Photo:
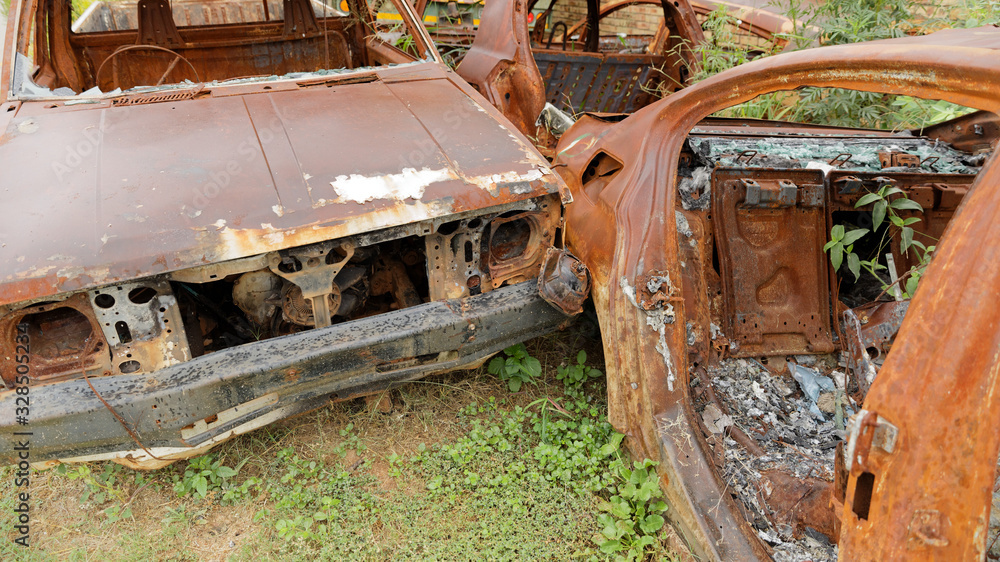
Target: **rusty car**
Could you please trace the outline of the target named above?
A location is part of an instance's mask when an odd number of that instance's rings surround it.
[[[7,213],[0,227],[0,426],[3,463],[19,462],[14,435],[29,431],[31,463],[106,460],[148,469],[200,454],[228,438],[329,403],[371,393],[433,373],[474,366],[505,347],[565,325],[587,296],[588,272],[562,248],[562,215],[570,194],[537,151],[501,114],[444,64],[409,5],[401,0],[349,0],[347,12],[331,11],[308,0],[203,3],[201,10],[163,0],[143,0],[115,7],[97,28],[72,27],[70,0],[14,0],[10,14],[0,84],[0,184]],[[396,14],[385,24],[376,15]]]
[[[571,3],[552,0],[530,26],[528,19],[536,10],[537,0],[487,3],[470,49],[459,58],[456,71],[500,109],[550,159],[559,136],[578,113],[631,113],[686,86],[699,63],[696,48],[707,40],[702,25],[712,11],[724,9],[734,17],[726,24],[736,26],[729,34],[738,44],[730,47],[770,53],[788,46],[786,34],[795,28],[791,19],[758,6],[715,0],[624,0],[600,6],[596,0],[585,2],[586,17],[576,22],[557,21],[552,10]],[[641,16],[656,22],[646,30],[637,29],[617,34],[609,32],[610,23],[630,22]],[[504,64],[496,65],[498,55]]]
[[[584,115],[561,137],[553,164],[574,195],[566,215],[567,247],[590,268],[606,360],[609,418],[636,456],[657,461],[671,520],[699,560],[983,560],[1000,535],[995,512],[1000,416],[1000,308],[995,304],[1000,285],[995,187],[1000,183],[1000,165],[995,154],[1000,133],[1000,28],[991,26],[782,54],[736,67],[675,93],[627,117]],[[922,130],[896,132],[711,117],[718,111],[768,94],[807,88],[839,88],[951,102],[978,111]],[[835,262],[834,252],[859,254],[873,273],[855,276],[853,259]]]

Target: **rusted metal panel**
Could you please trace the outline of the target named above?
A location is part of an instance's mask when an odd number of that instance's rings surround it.
[[[615,55],[599,53],[576,53],[565,51],[551,51],[535,50],[535,58],[545,81],[547,101],[558,107],[564,107],[575,112],[590,111],[614,113],[630,113],[656,100],[665,75],[655,69],[665,63],[667,58],[642,55]]]
[[[714,171],[712,188],[714,219],[726,308],[726,333],[730,339],[730,355],[736,357],[762,356],[829,352],[834,350],[830,317],[827,259],[822,250],[827,234],[823,172],[819,171],[755,170],[719,168]]]
[[[988,151],[995,148],[1000,136],[1000,117],[990,112],[978,111],[960,118],[926,128],[921,132],[931,138],[937,138],[967,152]]]
[[[765,559],[766,552],[727,495],[717,475],[690,404],[687,320],[699,314],[683,297],[684,270],[675,248],[684,240],[672,216],[680,201],[676,192],[678,159],[689,131],[711,113],[766,93],[806,86],[839,87],[944,100],[993,112],[1000,110],[995,90],[1000,83],[1000,29],[988,27],[942,32],[927,36],[808,50],[752,62],[675,93],[616,125],[585,118],[564,135],[557,150],[557,168],[575,195],[575,203],[566,210],[569,248],[592,268],[595,303],[602,326],[609,383],[609,419],[637,454],[659,460],[663,486],[672,503],[671,516],[698,555],[710,559]],[[995,157],[981,173],[947,230],[880,375],[867,398],[864,408],[877,414],[860,434],[875,442],[852,468],[842,514],[841,559],[981,559],[984,553],[989,504],[1000,444],[995,356],[1000,350],[1000,309],[993,305],[999,273],[995,244],[983,243],[998,237],[991,189],[1000,179]],[[672,280],[665,292],[670,311],[647,311],[639,306],[639,280],[654,273]],[[597,191],[588,192],[583,179],[589,164],[602,151],[623,162],[622,170]],[[853,515],[859,477],[866,470],[872,493],[866,520]],[[886,437],[894,426],[898,439]]]
[[[5,186],[32,186],[8,191],[7,205],[21,210],[4,222],[5,244],[0,250],[0,305],[8,303],[340,237],[379,228],[530,198],[560,188],[540,157],[527,143],[512,135],[472,99],[450,85],[443,70],[431,64],[420,71],[407,68],[378,70],[375,82],[338,87],[300,85],[296,91],[269,94],[262,83],[253,99],[207,96],[187,102],[113,107],[109,101],[83,106],[23,104],[6,128],[0,159]],[[47,224],[62,224],[80,234],[76,240],[47,236]],[[34,169],[20,165],[28,160],[51,163]],[[344,107],[366,107],[365,113],[344,111]],[[54,145],[49,139],[60,135],[68,141]]]
[[[32,384],[55,381],[67,377],[67,371],[83,372],[91,376],[110,373],[112,368],[108,352],[103,340],[95,335],[102,329],[86,294],[79,294],[62,302],[35,305],[0,318],[0,356],[4,359],[0,364],[0,373],[6,385],[13,387],[18,374],[16,368],[19,363],[16,358],[27,357],[26,361],[30,361],[29,378]],[[26,337],[17,338],[20,333]]]
[[[533,136],[535,132],[535,122],[544,104],[544,92],[537,65],[532,58],[530,41],[528,37],[526,0],[487,3],[482,12],[480,28],[471,47],[463,59],[456,72],[471,84],[508,118],[522,133]]]

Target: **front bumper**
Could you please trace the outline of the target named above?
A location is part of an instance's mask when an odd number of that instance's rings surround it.
[[[149,459],[147,451],[159,458],[179,458],[240,433],[322,406],[330,400],[342,400],[382,390],[404,381],[473,364],[506,347],[556,329],[571,319],[539,296],[537,283],[530,281],[469,298],[433,302],[346,323],[231,348],[142,375],[120,375],[89,379],[100,399],[84,379],[31,387],[28,425],[17,425],[14,391],[0,394],[0,464],[17,463],[16,443],[30,441],[30,462],[53,460],[91,460],[116,458]],[[100,398],[118,414],[120,422]],[[134,437],[122,425],[127,424]]]

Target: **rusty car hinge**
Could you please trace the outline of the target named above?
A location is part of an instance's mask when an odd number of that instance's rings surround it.
[[[639,277],[636,282],[637,296],[637,303],[640,308],[647,311],[667,308],[672,302],[684,300],[682,296],[676,296],[674,287],[667,272],[653,271]]]
[[[921,160],[919,156],[901,151],[893,151],[881,151],[877,153],[881,167],[882,169],[889,168],[901,167],[912,168],[919,168],[921,164]]]
[[[853,476],[872,471],[871,457],[873,448],[888,454],[895,452],[900,430],[896,426],[875,412],[862,409],[849,420],[848,427],[847,445],[844,459],[846,471]]]
[[[760,181],[748,178],[741,178],[740,183],[746,188],[746,194],[743,205],[747,207],[762,208],[782,208],[795,207],[797,200],[798,187],[794,182],[785,179],[769,180],[760,179]]]

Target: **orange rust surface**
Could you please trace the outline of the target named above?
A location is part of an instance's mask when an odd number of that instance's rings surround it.
[[[492,2],[485,5],[480,19],[481,24],[471,47],[463,59],[456,72],[471,84],[508,118],[525,135],[534,135],[536,131],[535,122],[545,103],[544,85],[537,66],[532,57],[530,41],[528,37],[526,0],[515,0],[504,2]]]
[[[377,70],[367,83],[330,87],[291,82],[292,90],[269,93],[263,89],[271,83],[256,84],[255,96],[242,85],[240,95],[227,95],[226,87],[214,87],[200,99],[117,107],[108,102],[72,106],[36,100],[15,105],[0,145],[0,185],[6,188],[5,203],[12,210],[4,220],[4,244],[0,249],[0,305],[266,252],[530,198],[559,190],[560,182],[526,140],[502,124],[495,109],[485,106],[441,64],[431,63]],[[439,180],[425,186],[419,199],[408,197],[377,199],[363,203],[339,197],[333,182],[358,178],[388,182],[406,170],[439,172]],[[52,224],[73,235],[51,236]]]
[[[572,190],[576,202],[567,209],[567,240],[573,252],[587,263],[594,276],[594,297],[603,332],[609,384],[609,420],[627,435],[634,452],[657,460],[672,507],[671,515],[697,553],[711,559],[764,559],[766,555],[752,530],[742,521],[716,475],[713,486],[705,475],[714,473],[689,402],[685,332],[686,302],[674,304],[675,321],[664,326],[661,342],[644,315],[629,299],[638,278],[651,271],[667,272],[675,284],[683,282],[674,217],[677,164],[682,144],[691,128],[711,113],[767,93],[805,86],[838,87],[943,100],[993,112],[1000,112],[999,28],[946,31],[927,36],[800,51],[746,64],[676,93],[615,126],[586,117],[564,135],[557,149],[556,167]],[[990,494],[1000,442],[996,367],[1000,344],[1000,309],[994,303],[1000,284],[1000,259],[995,248],[1000,222],[990,198],[1000,178],[1000,168],[993,157],[948,230],[885,367],[865,405],[900,427],[896,452],[878,472],[870,521],[843,521],[841,560],[917,559],[966,560],[983,558]],[[596,152],[603,150],[625,164],[621,172],[597,193],[588,194],[580,179]],[[847,506],[857,477],[850,477]],[[939,531],[941,538],[919,539]],[[929,531],[935,521],[949,522]]]
[[[868,520],[859,519],[851,509],[857,476],[852,474],[842,517],[841,560],[984,560],[992,491],[1000,445],[1000,379],[997,374],[1000,345],[1000,308],[994,303],[1000,286],[1000,223],[994,197],[996,186],[1000,185],[1000,169],[994,156],[992,165],[983,171],[942,241],[914,299],[894,345],[863,406],[896,425],[901,433],[894,453],[870,456],[868,465],[876,478]],[[996,70],[989,79],[995,89],[1000,82]]]

